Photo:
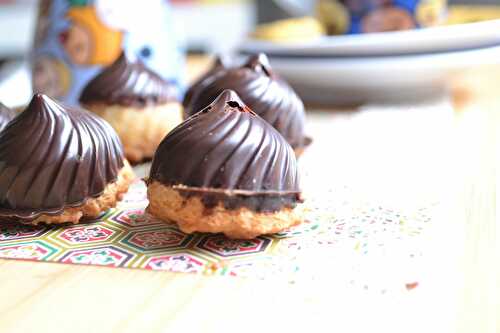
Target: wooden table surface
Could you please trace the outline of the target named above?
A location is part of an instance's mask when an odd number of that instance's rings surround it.
[[[91,266],[82,266],[9,260],[0,260],[0,332],[178,332],[198,330],[202,332],[274,330],[285,331],[350,331],[383,327],[385,331],[420,331],[431,326],[438,332],[495,332],[500,312],[498,289],[498,246],[495,241],[499,233],[496,224],[496,172],[498,168],[500,95],[495,80],[500,72],[496,67],[462,74],[457,80],[453,90],[456,109],[439,131],[441,136],[450,139],[449,151],[442,151],[442,160],[427,161],[438,165],[445,162],[452,167],[437,175],[450,178],[434,188],[432,194],[439,197],[442,226],[463,241],[449,254],[449,276],[449,289],[437,295],[431,290],[411,294],[403,298],[376,298],[360,293],[353,294],[332,289],[328,284],[319,285],[304,283],[290,284],[277,281],[263,281],[241,278],[213,277],[198,275],[128,269],[113,269]],[[352,117],[350,112],[330,110],[343,120],[348,131],[363,133],[357,117]],[[191,76],[207,63],[203,58],[191,62]],[[320,128],[321,115],[311,114],[311,128]],[[395,117],[392,124],[396,127],[403,119]],[[432,115],[427,115],[429,124],[434,122]],[[428,135],[422,128],[422,136]],[[321,135],[328,137],[326,130]]]

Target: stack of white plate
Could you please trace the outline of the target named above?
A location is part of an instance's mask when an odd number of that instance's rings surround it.
[[[245,55],[263,52],[269,56],[273,68],[290,82],[307,102],[323,104],[344,104],[361,103],[369,101],[405,100],[439,92],[444,89],[452,76],[474,66],[500,63],[500,20],[488,21],[407,31],[324,37],[305,42],[295,43],[281,43],[253,40],[246,40],[239,49],[240,54]]]

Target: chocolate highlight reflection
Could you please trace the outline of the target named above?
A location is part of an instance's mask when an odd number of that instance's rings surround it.
[[[114,130],[103,120],[82,109],[67,107],[41,94],[36,94],[25,111],[8,124],[0,134],[0,218],[35,224],[42,222],[49,223],[77,222],[83,217],[96,217],[103,211],[115,205],[127,188],[133,178],[133,171],[124,159],[121,144]]]
[[[188,119],[167,135],[158,148],[152,163],[148,184],[149,212],[161,219],[175,221],[184,232],[221,232],[232,238],[253,238],[261,234],[274,233],[302,222],[301,205],[302,201],[296,159],[293,150],[282,135],[245,105],[234,91],[225,90],[213,103]]]

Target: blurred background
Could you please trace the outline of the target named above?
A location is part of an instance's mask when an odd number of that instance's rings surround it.
[[[188,52],[203,53],[224,52],[237,46],[246,35],[254,29],[257,24],[285,18],[293,15],[286,1],[258,0],[171,0],[174,25]],[[23,56],[30,50],[36,23],[37,0],[0,0],[0,59],[18,58]],[[478,5],[483,4],[500,5],[499,0],[449,0],[449,4],[467,4]],[[299,1],[299,3],[307,3],[307,1]],[[228,25],[232,29],[227,29]]]
[[[346,7],[358,3],[384,5],[389,2],[385,0],[322,0],[315,1],[295,0],[170,0],[170,10],[171,32],[176,38],[175,44],[181,55],[224,54],[239,51],[244,54],[269,51],[256,41],[275,42],[278,38],[287,39],[302,38],[304,33],[312,39],[321,35],[320,30],[329,35],[336,34],[338,21],[328,25],[331,18],[340,18],[331,3],[343,3]],[[19,104],[21,100],[26,100],[31,93],[29,87],[30,81],[29,56],[33,46],[38,10],[38,0],[0,0],[0,99],[6,104]],[[342,86],[325,86],[325,82],[319,82],[315,85],[303,80],[303,71],[309,71],[309,66],[318,66],[322,61],[309,62],[304,58],[300,62],[281,61],[280,56],[287,52],[278,50],[276,54],[271,54],[271,64],[295,87],[306,102],[312,101],[321,104],[336,102],[340,104],[360,102],[364,100],[343,100],[347,96],[352,96],[352,88],[361,89],[365,82],[383,80],[383,72],[408,68],[408,59],[398,58],[380,73],[369,73],[366,68],[373,69],[375,58],[362,62],[359,57],[367,55],[355,53],[353,58],[329,64],[324,73],[337,77]],[[500,5],[497,0],[449,0],[446,7],[446,0],[393,0],[399,5],[408,3],[419,4],[428,2],[430,7],[440,5],[447,10],[438,24],[475,22],[487,19],[500,18]],[[409,72],[401,75],[417,78],[407,84],[413,87],[407,91],[409,95],[416,95],[414,86],[421,82],[441,81],[444,65],[452,63],[456,68],[464,66],[464,57],[471,58],[468,54],[456,55],[454,62],[443,58],[424,59],[424,63],[434,65],[424,74]],[[500,42],[500,36],[491,36],[493,29],[485,27],[472,38],[476,49],[486,43],[482,41],[487,37],[490,46],[493,39]],[[266,23],[293,18],[315,17],[314,21],[307,21],[272,27]],[[344,39],[344,46],[359,43],[364,45],[363,53],[375,44],[371,38]],[[179,72],[174,74],[168,73],[185,88],[192,77]],[[381,91],[370,86],[355,96],[382,96]],[[391,87],[405,85],[404,81],[391,79],[390,84],[386,85],[384,91],[390,91]],[[403,37],[396,41],[387,40],[383,46],[405,43],[410,37]],[[330,39],[323,47],[334,47],[332,56],[337,57],[336,40]],[[25,92],[23,96],[12,97],[12,91],[19,91],[22,85]],[[68,0],[71,6],[78,5],[86,0]],[[367,79],[354,80],[361,73],[366,73]],[[416,45],[428,53],[436,50]],[[249,35],[253,36],[253,43],[246,43]],[[435,90],[433,84],[426,84],[428,89]],[[326,90],[329,100],[322,100]],[[451,50],[462,47],[456,43]],[[148,17],[139,18],[147,23]],[[121,4],[110,0],[106,3]],[[405,95],[402,89],[397,95]],[[470,12],[470,6],[474,6],[475,10]],[[324,26],[320,28],[317,22],[321,22]],[[404,53],[414,52],[408,48]],[[452,39],[442,35],[447,41]],[[360,52],[360,47],[352,52]],[[397,52],[390,56],[398,56]]]

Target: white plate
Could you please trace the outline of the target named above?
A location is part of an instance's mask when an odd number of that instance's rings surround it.
[[[32,96],[31,77],[31,73],[29,67],[26,62],[20,61],[14,61],[3,65],[0,69],[0,102],[10,107],[16,107],[27,104],[30,100]]]
[[[255,40],[250,39],[244,42],[238,50],[242,53],[252,53],[263,52],[269,55],[277,55],[291,57],[336,57],[359,56],[418,54],[424,53],[453,51],[498,45],[500,45],[500,19],[480,22],[405,31],[324,37],[306,42],[280,43]]]
[[[440,89],[445,89],[448,81],[452,76],[479,65],[500,64],[500,46],[473,50],[423,55],[416,55],[327,59],[323,58],[294,58],[270,56],[270,61],[274,70],[279,73],[293,86],[306,102],[325,104],[344,104],[361,103],[371,101],[405,100],[435,93],[441,93]]]

